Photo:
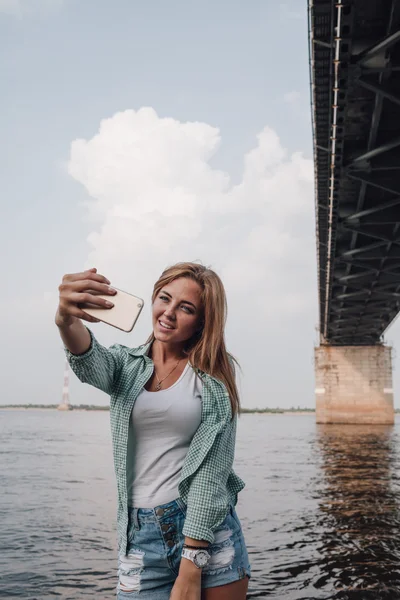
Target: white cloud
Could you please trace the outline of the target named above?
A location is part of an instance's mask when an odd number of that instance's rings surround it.
[[[262,347],[263,339],[278,337],[283,327],[307,327],[311,338],[316,316],[315,259],[313,185],[313,164],[300,153],[289,154],[282,146],[276,133],[267,126],[259,135],[253,149],[245,155],[243,177],[238,185],[232,185],[227,174],[210,166],[209,160],[217,152],[220,142],[219,130],[204,123],[183,123],[170,118],[160,118],[152,108],[142,108],[138,111],[127,110],[102,121],[98,133],[90,140],[78,139],[72,143],[68,168],[70,174],[85,187],[91,197],[88,201],[94,229],[88,238],[91,248],[86,267],[95,266],[117,286],[149,299],[153,283],[166,265],[179,261],[199,259],[215,268],[221,274],[227,290],[230,313],[234,317],[228,323],[230,347],[237,350],[245,339]],[[149,332],[147,323],[142,330]]]
[[[16,17],[21,18],[27,15],[38,12],[46,12],[53,11],[62,6],[64,0],[0,0],[0,13],[4,13]]]
[[[101,225],[88,237],[92,248],[87,265],[97,264],[118,285],[132,288],[133,274],[148,287],[158,272],[167,264],[177,260],[200,258],[205,262],[214,264],[224,275],[228,287],[236,293],[243,293],[243,283],[264,292],[263,306],[269,309],[299,312],[314,292],[299,285],[293,292],[293,278],[303,269],[307,269],[315,249],[310,235],[313,231],[313,163],[299,153],[288,156],[276,133],[267,127],[259,134],[256,147],[244,157],[244,173],[241,183],[232,187],[227,174],[210,167],[209,160],[217,151],[220,141],[219,130],[203,123],[183,123],[170,118],[160,118],[152,108],[143,108],[137,111],[127,110],[101,122],[99,132],[90,140],[77,139],[72,144],[68,168],[71,175],[85,186],[92,199],[92,209]]]

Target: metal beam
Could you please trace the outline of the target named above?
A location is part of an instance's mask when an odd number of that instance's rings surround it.
[[[377,329],[373,326],[376,324],[379,328],[381,325],[381,323],[384,323],[384,319],[379,315],[377,315],[374,320],[367,321],[363,319],[362,321],[342,321],[342,320],[335,322],[334,326],[332,326],[332,331],[333,329],[337,335],[340,331],[340,330],[348,332],[352,331],[360,334],[362,330],[366,330],[368,334],[370,334]]]
[[[385,51],[400,41],[400,29],[384,39],[379,42],[380,43],[375,44],[366,50],[355,56],[355,60],[358,65],[362,64],[366,62],[376,55],[380,53]]]
[[[400,196],[397,198],[381,204],[377,204],[376,206],[366,209],[359,211],[343,219],[344,222],[350,221],[355,219],[359,219],[364,217],[369,216],[377,212],[380,212],[389,208],[391,208],[400,204]],[[400,212],[399,215],[400,217]]]
[[[395,266],[391,268],[389,267],[384,268],[380,271],[383,273],[387,273],[398,276],[400,277],[400,271],[394,269],[398,269],[400,268],[399,266]]]
[[[346,293],[335,296],[336,299],[346,299],[359,296],[361,295],[370,294],[371,292],[370,290],[366,289],[360,289],[359,291]]]
[[[330,49],[331,49],[334,47],[332,43],[327,42],[313,38],[313,40],[312,40],[315,45]]]
[[[387,246],[385,242],[381,242],[379,243],[369,244],[369,245],[362,248],[355,248],[344,252],[340,255],[337,256],[341,258],[346,257],[355,256],[371,250],[374,250],[383,246]],[[382,256],[377,257],[382,259]]]
[[[380,145],[369,151],[359,156],[352,160],[350,164],[356,164],[357,162],[366,161],[372,158],[399,146],[400,146],[400,137],[398,137],[385,144]]]
[[[346,225],[342,223],[341,226],[344,229],[348,231],[353,232],[370,237],[374,239],[381,240],[387,243],[391,243],[395,244],[400,245],[400,237],[391,238],[381,233],[365,229],[364,224],[358,226],[354,225],[352,226]]]
[[[400,105],[400,98],[394,94],[388,89],[383,86],[379,86],[373,83],[369,82],[361,78],[357,80],[359,84],[366,89],[376,94],[378,94],[394,103],[395,104]]]
[[[392,283],[372,290],[368,288],[356,285],[353,283],[348,287],[355,291],[335,295],[333,299],[341,299],[347,297],[349,298],[367,294],[370,297],[373,293],[373,298],[379,301],[385,298],[389,297],[400,298],[400,292],[390,290],[390,287],[396,286],[396,284]]]
[[[359,316],[360,312],[359,311],[364,308],[364,304],[354,305],[349,306],[351,307],[335,307],[333,303],[332,308],[332,312],[339,315],[343,315],[341,314],[352,316]]]
[[[340,277],[335,278],[335,281],[340,282],[345,282],[354,280],[359,279],[363,277],[365,277],[371,274],[373,274],[377,275],[377,273],[373,270],[369,270],[364,272],[350,275],[338,276]]]
[[[356,165],[352,168],[355,170],[363,170],[369,173],[376,170],[391,169],[400,168],[400,151],[394,150],[389,154],[383,154],[374,158],[364,167],[363,168],[362,163]],[[383,100],[382,96],[377,96],[376,98]],[[371,148],[375,146],[375,142]]]
[[[335,30],[337,3],[325,0],[316,0],[315,4],[311,1],[311,16],[319,16],[323,5],[324,24],[311,20],[312,33],[310,37],[313,75],[314,145],[317,164],[317,220],[320,320],[322,340],[336,345],[379,343],[382,338],[382,333],[400,309],[400,246],[393,243],[393,238],[400,237],[400,189],[394,189],[400,182],[400,131],[395,128],[396,116],[400,111],[400,88],[397,84],[397,74],[400,70],[400,61],[397,54],[400,44],[400,0],[389,0],[386,4],[376,0],[376,13],[363,15],[363,21],[352,20],[348,31]],[[370,47],[352,58],[353,24],[355,29],[354,40],[369,40]],[[337,37],[343,34],[348,37],[342,56],[334,56],[332,50],[338,44]],[[327,187],[335,188],[334,204],[328,219]],[[331,130],[332,114],[330,107],[340,115],[336,132]],[[337,154],[329,158],[330,140],[335,138]],[[332,238],[332,255],[327,257],[326,242]],[[340,173],[331,173],[330,164],[340,165]],[[328,282],[329,266],[328,257],[332,262],[332,272]],[[331,106],[332,88],[337,96]],[[346,10],[343,19],[347,26],[348,18]],[[351,164],[352,173],[343,172]],[[370,237],[377,237],[380,242],[374,243]],[[340,177],[340,187],[335,186]],[[324,303],[329,297],[329,307]],[[325,309],[326,323],[322,317]]]
[[[358,255],[355,261],[352,260],[352,250],[349,250],[336,258],[342,262],[346,262],[352,265],[358,265],[360,260],[365,262],[374,260],[379,261],[384,258],[400,260],[400,246],[395,246],[388,251],[386,242],[376,244],[381,248],[371,249],[370,245],[360,249],[356,248],[354,249],[358,251]]]
[[[390,274],[386,272],[382,272],[381,276],[379,278],[379,286],[378,290],[384,290],[396,287],[400,284],[400,274],[396,273],[394,274]]]
[[[351,171],[347,171],[347,175],[349,178],[363,182],[369,185],[380,189],[397,195],[400,194],[400,189],[393,189],[393,187],[386,184],[378,181],[373,178],[369,177],[358,170],[357,175],[352,173]]]
[[[386,165],[380,166],[376,166],[370,165],[369,168],[370,171],[387,171],[400,170],[400,163],[399,163],[395,165],[386,164],[388,165],[384,166]]]
[[[378,296],[396,298],[400,298],[400,293],[398,292],[386,292],[374,291],[374,296],[375,294]]]
[[[335,323],[342,325],[347,322],[354,324],[360,321],[360,313],[357,314],[353,313],[345,313],[336,315]],[[374,318],[382,318],[382,311],[371,313],[367,315],[363,318],[363,322],[368,322],[373,323]]]
[[[355,259],[349,259],[337,258],[337,262],[340,263],[342,262],[350,267],[357,267],[362,268],[367,270],[371,270],[374,269],[378,274],[379,270],[371,265],[369,265]],[[374,259],[369,259],[372,260],[381,260],[382,257],[377,257]],[[349,272],[349,270],[345,272]]]
[[[369,153],[372,150],[376,144],[377,137],[382,113],[383,107],[383,97],[380,95],[375,95],[375,100],[370,129],[367,149]],[[357,205],[357,212],[363,211],[366,192],[366,181],[362,182],[360,187]],[[387,38],[392,32],[395,4],[398,0],[393,0],[392,7],[387,29]],[[358,233],[353,232],[351,243],[351,249],[356,248]],[[380,72],[378,77],[380,86],[383,82],[388,77],[384,72]],[[351,266],[349,263],[347,273],[348,275],[351,271]],[[362,67],[365,66],[362,62],[358,65]],[[344,292],[347,292],[347,287],[345,287]]]
[[[394,72],[396,72],[400,71],[400,66],[392,66],[376,67],[370,68],[366,65],[361,66],[361,74],[364,75],[379,74],[390,75]]]
[[[373,221],[363,221],[362,224],[364,226],[377,226],[379,225],[394,226],[400,223],[400,216],[398,213],[396,216],[384,215],[379,215],[379,214],[375,216]]]

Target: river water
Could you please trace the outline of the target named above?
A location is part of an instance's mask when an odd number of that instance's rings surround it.
[[[368,599],[400,599],[400,508],[399,504],[400,428],[398,422],[393,426],[316,425],[314,415],[245,414],[239,420],[235,469],[246,482],[237,507],[247,542],[253,572],[248,598],[267,598],[271,600]],[[83,600],[87,598],[102,600],[113,599],[116,582],[116,543],[115,524],[116,502],[108,412],[62,412],[47,410],[0,410],[0,598]]]

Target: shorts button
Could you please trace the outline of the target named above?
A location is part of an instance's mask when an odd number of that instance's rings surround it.
[[[171,548],[172,547],[175,545],[173,540],[168,540],[167,545],[167,546]]]
[[[162,531],[164,532],[168,531],[168,530],[170,526],[167,524],[163,524],[161,527]]]
[[[165,511],[163,510],[165,509],[159,508],[156,511],[156,515],[160,517],[162,517],[163,516]]]

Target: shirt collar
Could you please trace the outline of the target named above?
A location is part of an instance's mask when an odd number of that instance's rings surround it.
[[[148,342],[148,343],[143,345],[136,348],[132,348],[128,350],[128,353],[134,356],[140,357],[141,356],[148,356],[148,353],[150,349],[151,345],[152,342]]]

